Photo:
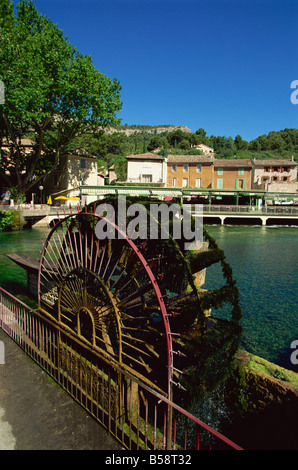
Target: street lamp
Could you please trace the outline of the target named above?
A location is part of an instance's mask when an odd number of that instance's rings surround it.
[[[42,193],[43,189],[44,189],[42,185],[39,186],[40,194],[41,204],[41,206],[43,202],[42,197]]]

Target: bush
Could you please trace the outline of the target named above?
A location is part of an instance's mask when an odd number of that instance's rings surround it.
[[[24,224],[24,219],[21,215],[20,211],[8,210],[10,211],[0,211],[0,232],[3,231],[13,231],[20,230],[23,228]]]

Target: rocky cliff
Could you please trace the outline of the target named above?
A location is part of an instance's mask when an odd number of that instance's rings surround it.
[[[123,127],[113,128],[111,127],[106,129],[105,132],[109,134],[117,132],[123,133],[127,136],[129,136],[138,133],[143,133],[145,132],[149,134],[159,134],[165,132],[171,132],[179,129],[180,130],[187,133],[191,133],[191,131],[188,127],[184,126],[172,126],[168,125],[170,126],[139,126]]]

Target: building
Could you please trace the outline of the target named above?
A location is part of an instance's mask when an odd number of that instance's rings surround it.
[[[154,154],[149,152],[150,153],[139,154],[135,155],[133,154],[126,157],[127,161],[127,182],[132,183],[157,183],[166,184],[166,170],[167,172],[166,161],[163,156]]]
[[[252,164],[250,159],[214,159],[214,180],[213,187],[217,189],[251,189],[251,184]]]
[[[171,187],[212,188],[213,176],[213,157],[204,155],[169,155],[167,159],[167,187]]]
[[[200,150],[204,155],[214,156],[214,149],[211,147],[207,145],[203,144],[199,144],[197,145],[192,145],[192,149],[193,148]]]
[[[66,198],[79,196],[79,188],[81,185],[96,186],[102,182],[98,174],[96,157],[91,155],[83,149],[78,149],[67,152],[60,157],[59,165],[55,171],[46,178],[44,185],[44,192],[45,198],[51,196],[53,204],[56,204],[55,198],[64,195]],[[64,203],[66,201],[60,200]]]
[[[9,168],[11,164],[11,160],[10,155],[11,151],[15,149],[14,143],[5,139],[2,142],[0,156],[0,163],[5,169],[5,174],[10,177],[10,172]],[[28,154],[31,153],[34,148],[35,143],[29,139],[21,139],[19,143],[19,150],[20,154],[24,157]],[[25,169],[20,173],[24,174],[26,173]]]
[[[252,189],[268,189],[269,191],[270,186],[275,186],[278,184],[279,190],[283,187],[287,186],[297,180],[297,162],[294,161],[294,157],[291,159],[253,159],[253,172]]]

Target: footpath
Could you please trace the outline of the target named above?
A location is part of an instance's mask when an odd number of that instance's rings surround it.
[[[96,421],[53,381],[49,379],[46,373],[25,354],[4,332],[0,329],[0,340],[4,345],[5,351],[4,364],[0,364],[0,450],[116,450],[121,450],[121,446]]]

